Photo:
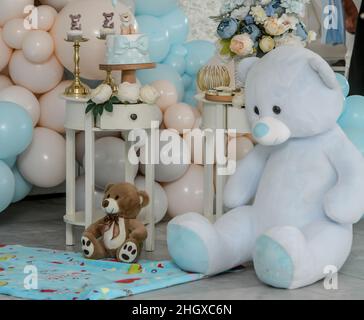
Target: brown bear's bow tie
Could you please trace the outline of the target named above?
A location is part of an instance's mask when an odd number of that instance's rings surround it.
[[[113,224],[115,224],[114,227],[113,232],[113,236],[112,240],[113,240],[118,237],[120,233],[119,220],[119,216],[117,215],[107,215],[104,219],[103,223],[105,230],[104,228],[104,232],[106,232],[112,228]]]

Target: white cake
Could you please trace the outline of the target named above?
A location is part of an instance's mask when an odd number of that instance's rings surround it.
[[[106,42],[107,47],[106,54],[106,64],[137,64],[150,63],[149,48],[149,44],[148,37],[144,34],[133,34],[131,35],[108,35]]]

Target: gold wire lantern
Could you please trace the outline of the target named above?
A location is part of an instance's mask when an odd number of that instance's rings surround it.
[[[208,65],[200,69],[197,76],[197,83],[200,90],[204,92],[220,87],[229,87],[231,82],[229,71],[227,67],[223,65]]]

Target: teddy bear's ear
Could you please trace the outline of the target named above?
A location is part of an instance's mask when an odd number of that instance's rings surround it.
[[[336,76],[334,72],[328,63],[320,57],[319,56],[315,56],[309,59],[309,64],[314,71],[317,72],[324,84],[330,89],[337,89],[339,85]]]
[[[255,57],[250,57],[244,59],[236,65],[236,73],[235,77],[236,85],[237,88],[241,88],[245,87],[247,77],[249,72],[255,63],[260,60],[259,58]]]
[[[146,207],[149,203],[149,198],[148,194],[144,191],[139,191],[138,193],[140,200],[140,204],[142,208]]]
[[[113,184],[109,184],[106,186],[105,193],[106,193],[115,185]]]

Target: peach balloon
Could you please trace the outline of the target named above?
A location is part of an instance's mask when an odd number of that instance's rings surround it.
[[[45,5],[48,5],[54,8],[58,11],[59,11],[65,7],[69,2],[74,1],[72,0],[40,0],[40,4],[41,3]]]
[[[15,103],[24,108],[30,115],[32,119],[33,124],[34,128],[37,124],[40,116],[40,106],[38,101],[34,94],[27,89],[20,86],[11,86],[1,91],[0,92],[0,101],[7,101]]]
[[[194,129],[189,132],[185,134],[184,134],[183,138],[186,142],[188,146],[191,153],[191,155],[192,163],[196,164],[203,165],[203,156],[205,147],[204,144],[204,132],[200,129]]]
[[[181,135],[185,129],[192,129],[195,123],[195,116],[191,106],[184,103],[180,103],[172,106],[167,109],[164,115],[164,123],[168,129],[173,129],[177,130]]]
[[[29,31],[24,28],[24,19],[18,18],[20,19],[14,19],[9,21],[4,25],[3,32],[3,38],[6,44],[10,47],[14,49],[22,49],[22,45],[24,38]]]
[[[31,31],[24,37],[22,46],[24,57],[29,61],[33,63],[44,63],[49,60],[52,55],[54,51],[54,44],[53,39],[48,32],[41,30],[35,30]]]
[[[0,75],[0,91],[13,85],[12,81],[6,76],[4,75]]]
[[[244,159],[248,154],[248,153],[254,149],[254,146],[252,142],[248,138],[244,137],[237,137],[239,138],[234,138],[229,141],[228,144],[228,158],[231,160],[236,160],[236,161]]]
[[[3,31],[4,30],[0,29],[0,71],[2,71],[8,64],[10,60],[12,53],[12,49],[7,45],[3,39]]]
[[[65,133],[64,123],[65,121],[65,117],[66,101],[60,97],[65,90],[73,81],[62,81],[57,87],[52,90],[41,96],[39,100],[41,113],[39,121],[39,126],[41,126],[55,131],[62,134]]]
[[[38,7],[37,6],[38,22],[38,29],[46,31],[50,30],[54,24],[56,17],[58,14],[56,10],[52,7],[47,5],[42,5]]]
[[[189,169],[185,175],[180,179],[174,182],[163,185],[167,195],[169,205],[168,210],[168,214],[172,217],[176,217],[185,213],[194,212],[202,214],[204,209],[204,170],[202,166],[195,165],[191,165]]]
[[[45,188],[49,188],[57,186],[65,181],[66,173],[66,140],[59,134],[46,128],[37,127],[34,131],[33,141],[26,151],[19,156],[17,164],[20,172],[25,179],[32,184],[38,187]]]
[[[42,94],[51,90],[57,86],[60,82],[62,80],[64,69],[55,56],[52,56],[49,60],[42,64],[33,64],[26,59],[22,51],[16,51],[13,55],[10,61],[9,68],[10,75],[14,83],[24,87],[37,94]]]
[[[87,43],[83,43],[80,50],[82,58],[80,63],[81,71],[81,76],[87,79],[94,80],[102,80],[106,77],[104,71],[99,70],[99,64],[104,63],[105,59],[105,42],[96,38],[100,35],[100,29],[104,21],[103,12],[116,12],[114,22],[116,31],[120,30],[120,23],[119,14],[123,13],[129,10],[125,5],[119,4],[115,9],[112,5],[112,1],[108,0],[78,0],[70,3],[60,12],[52,29],[51,32],[55,42],[56,54],[63,65],[69,70],[73,70],[74,66],[73,51],[72,44],[66,43],[64,39],[68,30],[70,30],[71,22],[69,16],[71,14],[82,14],[81,22],[83,33],[86,38],[91,39]]]
[[[23,18],[26,16],[25,9],[27,6],[34,5],[34,0],[1,0],[0,21],[0,26],[2,26],[8,21],[15,18]]]
[[[178,93],[176,88],[171,82],[164,80],[160,80],[152,83],[152,86],[159,91],[160,95],[160,97],[157,101],[156,103],[160,108],[162,112],[165,112],[169,107],[178,103]]]

